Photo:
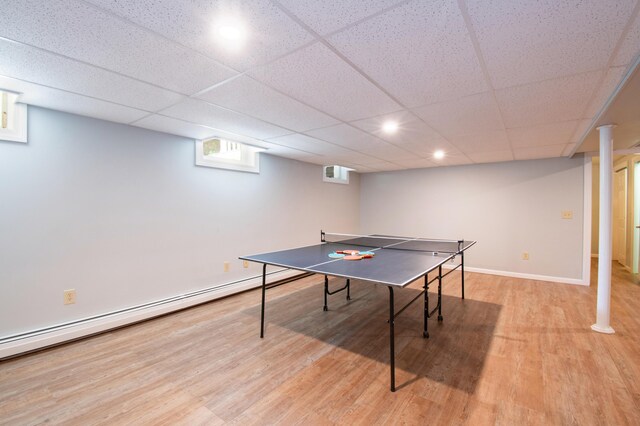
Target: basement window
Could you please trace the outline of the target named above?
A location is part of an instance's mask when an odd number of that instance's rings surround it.
[[[218,138],[211,138],[204,140],[196,140],[196,165],[201,166],[248,172],[259,173],[259,152],[265,150],[260,148],[234,141]]]
[[[27,143],[27,105],[17,102],[18,94],[0,90],[0,140]]]
[[[323,166],[323,181],[332,183],[349,184],[349,172],[355,170],[343,166],[335,165],[330,166]]]

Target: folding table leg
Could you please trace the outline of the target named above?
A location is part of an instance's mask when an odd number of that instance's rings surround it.
[[[324,277],[324,305],[323,309],[324,311],[328,311],[328,295],[329,291],[328,286],[328,277],[326,274]]]
[[[466,298],[465,297],[464,292],[464,274],[465,276],[464,269],[464,251],[462,251],[461,254],[461,283],[462,295],[462,299]]]
[[[390,390],[395,393],[395,361],[394,338],[394,297],[393,288],[389,285],[389,314],[390,336]]]
[[[428,287],[428,272],[424,277],[424,324],[423,337],[425,338],[429,338],[428,327],[429,308]]]
[[[264,336],[264,321],[265,305],[266,283],[266,271],[267,263],[263,264],[262,285],[262,294],[261,315],[261,324],[260,337],[263,338]]]
[[[438,277],[438,315],[437,320],[442,323],[443,319],[441,312],[442,304],[441,298],[442,299],[441,295],[442,293],[442,265],[440,265],[438,271],[439,276]]]

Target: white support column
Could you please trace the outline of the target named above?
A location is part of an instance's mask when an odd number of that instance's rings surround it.
[[[612,198],[613,158],[612,154],[613,148],[613,124],[598,127],[600,139],[600,196],[599,247],[597,297],[597,322],[590,327],[595,331],[613,335],[614,331],[610,324],[611,275],[612,259]]]

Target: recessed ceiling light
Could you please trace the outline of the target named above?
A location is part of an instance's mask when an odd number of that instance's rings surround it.
[[[244,26],[240,20],[227,17],[218,19],[214,25],[214,35],[218,42],[226,48],[233,49],[238,49],[243,45],[247,36],[247,32]]]
[[[395,121],[388,121],[383,124],[382,128],[385,133],[395,133],[398,129],[398,123]]]
[[[230,41],[237,41],[241,39],[243,32],[239,26],[232,25],[226,24],[228,25],[221,25],[218,29],[218,34],[223,38]]]
[[[433,155],[435,159],[437,159],[439,160],[444,158],[445,154],[446,153],[442,150],[436,150]]]

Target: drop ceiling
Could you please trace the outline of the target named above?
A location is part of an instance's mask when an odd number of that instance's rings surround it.
[[[4,0],[0,17],[0,88],[22,93],[21,102],[193,138],[220,136],[265,147],[268,153],[317,164],[340,164],[364,172],[568,156],[580,150],[590,129],[625,76],[629,76],[640,52],[640,0],[525,1],[442,0],[438,1],[358,0],[243,0],[239,1],[109,0]],[[215,39],[212,28],[217,17],[232,14],[247,28],[247,40],[242,49],[227,49]],[[386,135],[380,128],[388,119],[399,122],[398,132]],[[433,158],[436,149],[447,153],[442,161]]]

